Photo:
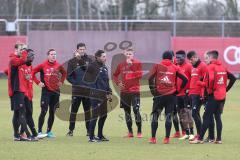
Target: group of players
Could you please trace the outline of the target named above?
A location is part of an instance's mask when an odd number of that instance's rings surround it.
[[[67,72],[56,60],[56,50],[50,49],[47,53],[47,60],[32,69],[32,63],[34,59],[34,51],[25,47],[21,44],[15,45],[15,52],[10,55],[9,67],[5,72],[8,76],[9,95],[11,100],[11,108],[13,111],[13,117],[14,141],[36,141],[41,138],[47,137],[51,138],[55,137],[52,131],[56,108],[59,108],[60,87],[63,85],[65,78],[72,84],[72,100],[69,129],[67,136],[73,136],[73,132],[75,127],[76,116],[80,105],[83,104],[87,134],[89,138],[89,142],[95,142],[110,141],[103,135],[103,130],[108,111],[107,102],[112,100],[112,91],[109,84],[109,80],[108,69],[106,65],[106,53],[102,50],[98,50],[93,57],[86,54],[86,45],[83,43],[79,43],[72,59],[68,61]],[[192,51],[186,53],[182,49],[174,54],[172,51],[164,51],[161,62],[153,66],[149,73],[149,87],[153,97],[153,102],[151,124],[152,137],[148,140],[151,144],[157,144],[156,133],[158,126],[158,120],[164,108],[165,112],[165,125],[166,133],[163,143],[166,144],[170,143],[170,134],[173,122],[176,132],[171,138],[178,138],[182,140],[188,139],[191,144],[200,144],[204,142],[205,131],[209,130],[208,142],[222,144],[222,122],[221,117],[226,97],[226,92],[230,90],[236,80],[233,74],[228,71],[221,63],[218,59],[218,51],[209,51],[204,55],[205,63],[200,60],[196,52]],[[134,138],[132,126],[131,109],[133,110],[137,127],[137,138],[142,138],[142,120],[140,112],[140,81],[143,75],[142,67],[142,63],[134,57],[135,54],[133,48],[129,48],[124,51],[125,60],[117,65],[116,69],[112,75],[113,81],[120,89],[120,108],[124,109],[126,123],[128,130],[127,138]],[[41,111],[38,122],[38,132],[36,131],[32,115],[33,109],[32,104],[33,90],[32,86],[34,81],[42,89],[41,102]],[[46,135],[42,132],[45,116],[49,109],[49,115]],[[205,111],[201,119],[200,110],[202,105],[205,105]],[[97,121],[98,121],[98,135],[94,133]],[[214,118],[216,122],[217,137],[214,136],[215,125]],[[194,121],[198,133],[194,136]],[[35,75],[40,72],[40,80]],[[182,130],[180,135],[179,123]],[[31,133],[27,130],[29,126]]]
[[[221,117],[226,97],[226,93],[232,87],[236,80],[233,74],[228,71],[221,63],[218,59],[218,52],[214,50],[206,52],[204,56],[205,63],[200,60],[196,52],[192,51],[186,53],[182,49],[174,54],[173,51],[166,51],[163,53],[162,60],[160,63],[154,65],[150,71],[148,79],[149,83],[149,87],[153,97],[153,102],[151,124],[152,137],[149,139],[149,143],[157,144],[156,133],[158,126],[158,119],[164,108],[165,112],[165,127],[166,133],[163,142],[165,144],[170,144],[170,135],[172,124],[173,122],[176,132],[171,138],[178,138],[181,140],[189,140],[190,144],[200,144],[204,142],[203,138],[207,129],[209,129],[209,135],[206,142],[221,144],[222,142],[222,122]],[[113,75],[114,82],[120,87],[121,91],[120,100],[121,98],[121,108],[124,108],[126,122],[128,129],[128,133],[127,137],[131,138],[133,136],[131,113],[131,106],[132,106],[137,127],[137,137],[142,139],[141,122],[141,115],[139,110],[140,106],[140,80],[142,77],[142,71],[141,62],[135,59],[133,49],[127,49],[125,52],[126,60],[118,65],[116,70]],[[200,113],[201,105],[204,105],[205,109],[203,116],[203,122]],[[216,140],[214,133],[215,123],[214,118],[216,122],[217,135]],[[196,128],[198,134],[194,135],[194,121]],[[182,135],[180,134],[179,127],[179,118],[182,131]]]
[[[8,76],[8,87],[9,95],[11,102],[11,109],[13,112],[13,117],[12,121],[14,132],[14,141],[38,141],[39,138],[50,137],[54,137],[53,133],[51,132],[54,121],[54,117],[55,111],[58,106],[60,94],[60,88],[64,81],[66,77],[66,72],[62,66],[56,61],[56,52],[54,49],[50,49],[47,53],[48,59],[34,68],[32,67],[32,63],[34,59],[34,51],[27,48],[25,44],[16,44],[14,53],[10,54],[10,59],[8,69],[5,70],[5,72]],[[32,101],[33,97],[33,81],[40,87],[42,88],[41,101],[41,112],[39,117],[38,126],[38,133],[36,129],[34,121],[32,116],[33,112],[33,105]],[[42,129],[44,122],[45,116],[48,110],[49,107],[49,114],[47,130],[46,134],[42,134]],[[40,72],[40,80],[35,75]],[[28,126],[31,131],[31,134],[28,130]]]

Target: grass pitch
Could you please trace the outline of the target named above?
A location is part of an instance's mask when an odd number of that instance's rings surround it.
[[[9,100],[7,93],[7,81],[1,78],[0,83],[1,88],[0,93],[0,159],[5,160],[57,160],[86,160],[95,159],[106,160],[110,159],[127,160],[144,160],[149,159],[153,160],[157,159],[176,160],[185,160],[189,159],[193,160],[211,160],[215,159],[220,160],[235,160],[240,159],[240,124],[239,120],[240,110],[240,99],[239,95],[240,85],[238,81],[228,95],[223,116],[223,144],[221,145],[208,144],[198,145],[191,145],[186,142],[188,141],[180,141],[176,139],[172,139],[170,145],[163,145],[162,142],[165,132],[164,127],[164,123],[160,122],[157,134],[158,142],[155,146],[147,143],[150,136],[150,123],[149,118],[152,106],[152,98],[141,98],[141,112],[143,115],[143,132],[144,138],[140,139],[135,138],[131,139],[121,138],[128,132],[123,117],[123,111],[118,107],[108,115],[103,133],[110,139],[110,142],[104,143],[93,143],[89,144],[86,135],[85,125],[84,122],[77,122],[73,137],[65,137],[68,130],[68,122],[59,120],[57,117],[53,127],[53,131],[57,137],[54,139],[45,139],[35,143],[27,142],[13,142],[13,132],[11,120],[12,118],[12,112],[10,111]],[[40,110],[40,89],[35,86],[34,103],[34,117],[36,126],[38,121],[37,121]],[[62,99],[71,98],[67,95],[62,95]],[[136,134],[136,127],[134,123],[133,127]],[[44,129],[46,129],[46,118]],[[80,111],[81,113],[83,111],[81,106]],[[172,128],[172,133],[174,132],[174,128]]]

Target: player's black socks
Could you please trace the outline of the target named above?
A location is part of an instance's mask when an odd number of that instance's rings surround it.
[[[48,125],[47,132],[50,132],[52,128],[54,122],[55,116],[55,107],[54,106],[50,106],[49,108],[49,112]]]
[[[142,120],[139,110],[136,112],[135,113],[135,119],[138,131],[136,132],[141,133],[142,133]]]
[[[26,113],[24,109],[25,108],[22,108],[18,110],[19,114],[18,121],[19,119],[19,123],[23,130],[29,138],[30,134],[31,135],[28,130],[27,126],[26,117]]]
[[[128,121],[127,123],[126,121],[128,130],[129,133],[133,133],[132,126],[132,121]]]
[[[153,113],[152,116],[151,131],[152,129],[152,137],[156,137],[156,133],[158,126],[158,122],[159,114],[157,113]]]
[[[216,125],[217,131],[217,140],[220,141],[221,141],[222,127],[221,113],[216,113],[218,114],[215,114]]]
[[[215,138],[215,131],[214,127],[215,129],[215,124],[213,116],[210,118],[209,125],[209,126],[208,130],[209,128],[208,133],[209,135],[208,136],[210,140],[214,140]]]
[[[186,130],[185,128],[186,135],[189,135],[190,133],[190,129],[188,127]]]
[[[200,135],[202,123],[200,113],[199,115],[199,111],[198,114],[196,110],[193,110],[193,114],[192,112],[193,118],[195,122],[197,133],[199,135]]]
[[[130,107],[126,109],[124,109],[125,113],[125,118],[127,126],[129,133],[133,133],[132,126],[132,120]]]
[[[41,111],[38,122],[38,131],[39,133],[42,132],[42,128],[44,123],[46,112],[47,114],[47,109],[44,108],[47,108],[42,106],[41,109]]]
[[[190,134],[193,135],[194,135],[194,131],[193,128],[190,128]]]
[[[172,117],[171,119],[172,116],[170,112],[168,115],[167,113],[165,125],[166,133],[166,138],[169,138],[170,136],[171,129],[172,125]]]
[[[88,119],[85,123],[86,128],[87,132],[88,134],[89,132],[89,127],[90,121]]]
[[[173,121],[174,127],[176,132],[179,132],[179,120],[177,114],[177,113],[173,115]]]
[[[103,137],[103,129],[105,122],[105,121],[107,117],[107,115],[104,116],[100,118],[99,117],[98,124],[98,136],[99,138]]]
[[[152,137],[156,137],[156,133],[158,126],[158,121],[154,122],[153,120],[151,124],[152,132]]]
[[[94,138],[94,133],[97,120],[97,119],[95,116],[90,122],[89,134],[89,138],[92,139]]]
[[[137,131],[138,133],[142,133],[142,126],[141,122],[137,124]]]
[[[20,127],[18,120],[18,112],[16,111],[14,111],[13,116],[12,122],[14,131],[14,137],[19,137],[19,125]]]

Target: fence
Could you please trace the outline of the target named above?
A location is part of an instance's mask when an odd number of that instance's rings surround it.
[[[85,30],[90,31],[114,31],[112,30],[127,31],[170,31],[172,36],[193,36],[216,37],[240,37],[240,20],[226,20],[223,18],[219,20],[194,20],[188,19],[180,20],[158,19],[130,19],[126,16],[125,19],[120,20],[116,19],[28,19],[30,18],[22,19],[17,19],[11,24],[15,24],[16,28],[16,35],[27,35],[28,32],[32,30],[60,30],[81,31]],[[6,32],[8,22],[4,19],[0,19],[0,35],[13,34],[10,32]]]

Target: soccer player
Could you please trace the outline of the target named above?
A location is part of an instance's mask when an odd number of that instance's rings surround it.
[[[66,72],[62,66],[56,61],[56,57],[57,53],[54,49],[50,49],[47,53],[48,59],[34,68],[33,73],[33,79],[36,84],[40,87],[42,88],[41,101],[41,112],[39,117],[38,128],[38,134],[40,137],[42,133],[42,129],[44,122],[45,116],[49,107],[49,114],[47,130],[47,137],[52,138],[56,136],[51,132],[54,121],[55,115],[55,109],[59,107],[60,89],[66,77]],[[36,73],[40,73],[40,80],[36,78]]]
[[[128,130],[128,135],[126,136],[130,138],[134,137],[133,132],[132,126],[131,109],[131,105],[133,108],[133,110],[137,127],[137,136],[138,138],[142,138],[142,126],[140,110],[140,80],[142,76],[142,67],[141,62],[135,59],[134,58],[134,50],[131,48],[125,50],[124,55],[125,53],[126,60],[118,65],[113,75],[113,79],[115,83],[119,86],[121,91],[120,95],[121,99],[121,103],[120,107],[124,109],[125,114],[125,118]]]
[[[186,76],[188,78],[188,82],[185,88],[183,89],[181,89],[179,88],[182,82],[182,80],[178,78],[177,81],[177,89],[181,91],[177,94],[177,110],[179,114],[180,120],[182,124],[186,134],[181,137],[180,140],[184,140],[186,139],[193,140],[194,138],[193,127],[193,123],[192,114],[189,103],[189,99],[188,94],[191,76],[192,66],[187,62],[186,61],[186,55],[185,51],[181,50],[177,52],[176,53],[176,61],[177,65],[180,69]]]
[[[187,77],[182,72],[177,66],[173,64],[173,55],[172,51],[165,51],[162,56],[163,60],[158,64],[154,65],[151,71],[150,72],[149,83],[149,87],[151,92],[154,97],[153,99],[152,118],[151,126],[152,134],[152,138],[150,138],[149,142],[153,144],[157,143],[156,138],[156,133],[158,126],[158,119],[160,114],[164,107],[165,109],[165,115],[166,119],[165,124],[165,128],[166,132],[165,137],[163,141],[164,144],[168,144],[170,142],[169,138],[171,130],[172,122],[172,116],[174,108],[177,89],[176,86],[176,79],[178,78],[182,79],[181,89],[184,89],[188,81]]]
[[[178,107],[177,109],[177,95],[175,101],[176,104],[174,106],[173,117],[173,121],[174,127],[176,132],[170,137],[173,138],[180,138],[186,135],[186,133],[184,129],[182,128],[184,128],[182,123],[183,122],[179,121],[179,111],[180,111]],[[173,52],[174,59],[173,58],[173,62],[176,66],[177,65],[177,61],[175,56]],[[179,123],[182,131],[182,133],[181,135],[179,125]]]
[[[14,132],[14,140],[17,141],[31,141],[35,140],[31,138],[31,134],[29,132],[27,128],[26,113],[26,107],[25,103],[26,93],[28,93],[28,89],[26,85],[26,78],[29,75],[25,73],[25,69],[26,65],[32,62],[34,58],[33,54],[27,54],[29,53],[25,50],[21,50],[22,48],[20,44],[16,44],[15,47],[15,51],[14,53],[10,55],[10,60],[8,69],[6,72],[8,75],[8,91],[11,101],[11,110],[13,110],[14,111],[12,120]],[[21,125],[23,132],[27,133],[27,138],[21,137],[20,136],[19,132],[19,128]]]
[[[32,141],[38,141],[39,138],[43,138],[47,136],[47,134],[39,136],[38,136],[37,132],[35,128],[35,124],[32,116],[33,112],[33,106],[32,102],[33,94],[33,90],[32,83],[33,85],[32,72],[32,62],[25,62],[27,63],[23,65],[22,64],[21,70],[24,71],[24,76],[25,76],[24,80],[26,89],[26,92],[23,94],[25,95],[24,99],[26,111],[26,120],[27,124],[31,131],[32,135],[31,137],[30,137]],[[23,127],[21,127],[20,134],[20,138],[22,139],[27,138],[27,136],[24,131]],[[27,54],[30,54],[34,56],[34,52],[33,50],[24,48],[21,52],[27,52]],[[7,69],[4,73],[8,75],[8,70]],[[33,62],[34,57],[33,56],[32,60]]]
[[[75,127],[76,115],[78,111],[79,107],[82,101],[85,117],[85,124],[87,132],[87,136],[89,136],[89,131],[90,111],[90,100],[85,93],[87,84],[84,82],[83,78],[85,73],[88,66],[92,61],[92,60],[86,53],[86,46],[84,43],[80,43],[78,44],[77,45],[77,49],[75,53],[74,54],[74,58],[71,59],[68,63],[67,75],[67,79],[72,85],[72,101],[70,118],[69,131],[67,134],[69,136],[73,136],[73,131]]]
[[[32,102],[33,94],[33,88],[32,69],[32,62],[27,62],[23,67],[25,73],[25,77],[26,85],[27,92],[25,92],[25,98],[24,98],[26,109],[26,116],[27,124],[29,127],[32,133],[32,139],[34,140],[38,140],[38,138],[43,138],[47,136],[48,135],[42,135],[42,137],[38,137],[37,131],[36,130],[34,121],[32,116],[33,114],[33,106]],[[32,51],[33,56],[34,55],[33,50],[29,49],[27,51],[29,55]]]
[[[95,56],[96,60],[92,63],[90,64],[84,77],[84,79],[88,84],[88,85],[91,89],[90,93],[91,111],[92,111],[90,124],[89,129],[89,142],[96,142],[109,141],[103,134],[103,129],[107,115],[108,110],[107,107],[107,100],[111,101],[111,97],[112,91],[110,87],[109,82],[108,70],[105,64],[106,62],[106,53],[102,50],[98,50],[95,54]],[[98,133],[96,138],[94,133],[96,124],[97,120],[98,122]]]
[[[202,81],[203,81],[204,76],[206,73],[207,69],[207,65],[199,59],[199,58],[196,52],[194,51],[190,51],[189,53],[188,51],[187,57],[189,61],[192,65],[193,66],[191,74],[190,88],[189,89],[190,102],[192,110],[192,116],[195,122],[196,130],[197,130],[197,134],[195,137],[196,140],[199,137],[201,129],[202,123],[200,112],[201,106],[202,104],[204,88],[196,84],[198,83]],[[212,136],[212,134],[208,134],[210,135],[210,139],[214,139],[214,132]],[[210,127],[210,131],[211,129],[213,127]]]
[[[236,79],[233,74],[228,71],[222,64],[218,59],[218,51],[210,51],[205,54],[205,60],[208,65],[207,70],[208,68],[207,73],[205,77],[204,78],[204,82],[199,82],[199,84],[197,85],[203,86],[207,88],[208,97],[207,99],[206,108],[203,117],[203,122],[199,138],[197,140],[191,141],[189,142],[192,144],[201,144],[204,142],[203,139],[206,131],[209,127],[210,122],[213,114],[216,122],[217,133],[217,137],[215,141],[216,144],[222,144],[222,124],[221,115],[222,115],[226,97],[226,92],[228,92],[236,81]],[[229,82],[227,82],[228,80],[229,78]]]

